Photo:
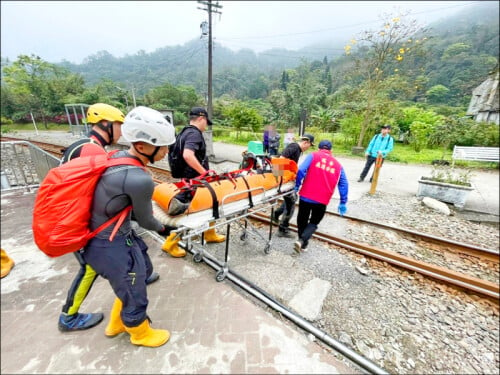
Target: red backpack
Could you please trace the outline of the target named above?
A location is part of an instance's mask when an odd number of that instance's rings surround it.
[[[51,257],[57,257],[83,248],[89,240],[113,223],[117,222],[109,239],[112,241],[117,231],[132,207],[128,207],[93,231],[89,229],[94,191],[101,176],[108,167],[120,165],[132,165],[144,168],[143,164],[137,159],[125,157],[117,158],[110,158],[117,150],[108,153],[103,149],[95,155],[81,156],[50,170],[42,182],[35,199],[32,228],[35,243],[44,253]]]

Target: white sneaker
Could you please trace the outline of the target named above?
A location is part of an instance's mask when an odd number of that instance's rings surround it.
[[[302,248],[303,241],[301,239],[297,240],[294,244],[294,249],[297,253],[301,253],[303,251]]]

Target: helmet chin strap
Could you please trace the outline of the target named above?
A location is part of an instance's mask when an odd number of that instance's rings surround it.
[[[106,145],[109,145],[113,143],[113,137],[114,133],[113,128],[113,122],[106,120],[107,121],[107,125],[103,125],[100,121],[97,125],[99,128],[107,133],[109,137],[109,142],[106,142]]]
[[[160,148],[160,146],[156,146],[154,151],[151,155],[147,155],[147,154],[141,152],[137,149],[135,144],[133,144],[133,146],[136,152],[143,156],[147,157],[148,159],[151,164],[154,164],[154,158],[155,156],[158,152]]]

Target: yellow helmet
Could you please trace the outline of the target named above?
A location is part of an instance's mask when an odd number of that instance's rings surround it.
[[[124,123],[125,116],[122,111],[117,108],[107,104],[101,103],[97,103],[90,106],[87,111],[87,122],[91,124],[96,124],[103,120],[106,120],[112,122],[119,122]]]

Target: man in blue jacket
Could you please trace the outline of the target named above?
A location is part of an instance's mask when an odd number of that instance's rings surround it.
[[[389,152],[393,151],[394,144],[394,140],[389,134],[391,129],[391,125],[383,125],[380,133],[374,136],[370,142],[365,152],[366,158],[366,162],[364,168],[361,173],[358,182],[362,182],[368,173],[372,165],[376,160],[378,155],[382,155],[382,163]],[[370,183],[372,180],[373,174],[371,179],[370,177]]]

